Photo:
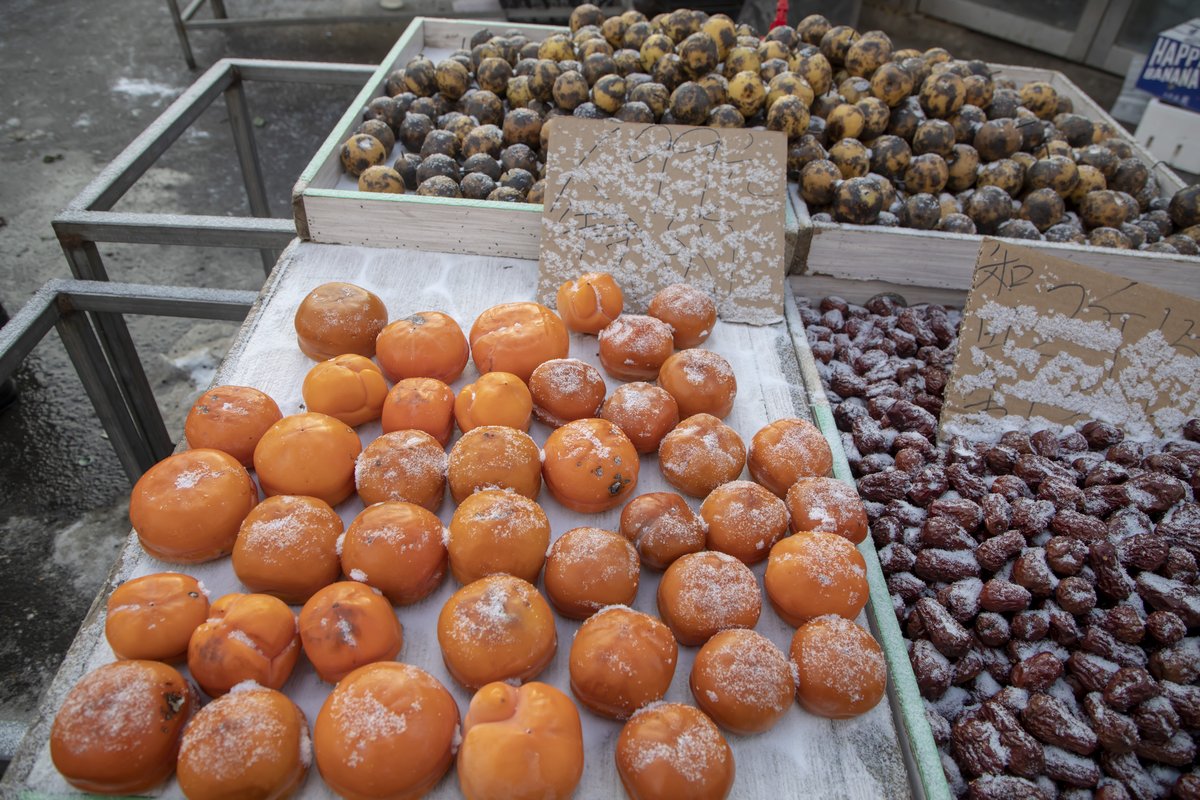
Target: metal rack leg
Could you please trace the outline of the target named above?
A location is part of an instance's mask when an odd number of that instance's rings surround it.
[[[111,372],[101,366],[105,363],[104,354],[86,315],[78,312],[66,312],[56,324],[61,339],[117,455],[132,483],[157,461],[142,437],[135,422],[128,414],[121,391]]]
[[[94,316],[102,345],[102,351],[119,383],[119,389],[154,461],[164,458],[172,452],[173,446],[155,398],[124,319],[120,314],[99,313]],[[94,243],[83,242],[74,246],[62,244],[75,277],[90,280],[109,280],[100,255]]]
[[[178,0],[166,0],[167,7],[171,15],[173,24],[175,28],[184,55],[185,61],[190,69],[196,69],[196,64],[190,44],[185,24],[179,7]]]
[[[253,129],[253,125],[240,75],[235,74],[235,78],[224,92],[237,154],[252,216],[268,219],[271,215]],[[279,255],[271,249],[262,249],[260,253],[265,273],[269,275]]]
[[[223,19],[227,18],[227,15],[225,7],[224,0],[208,0],[212,8],[214,18]]]

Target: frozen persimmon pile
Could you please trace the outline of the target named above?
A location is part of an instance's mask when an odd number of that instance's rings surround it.
[[[419,796],[443,779],[457,758],[459,786],[471,798],[570,797],[583,773],[582,713],[622,729],[613,768],[632,797],[724,797],[735,781],[734,755],[724,735],[767,732],[789,711],[842,719],[876,706],[884,691],[883,657],[870,635],[854,622],[867,600],[865,563],[854,544],[864,539],[866,512],[849,487],[828,477],[833,457],[819,429],[801,419],[779,419],[756,431],[731,428],[738,384],[733,365],[703,345],[717,325],[713,301],[689,286],[666,287],[643,315],[625,314],[621,289],[608,274],[587,274],[561,287],[557,310],[529,301],[489,307],[466,329],[444,312],[419,309],[391,322],[382,298],[351,283],[316,286],[295,312],[298,345],[314,363],[303,382],[303,412],[283,415],[272,398],[251,387],[222,386],[206,391],[189,415],[189,449],[154,466],[134,487],[130,515],[146,553],[185,570],[143,576],[118,587],[109,601],[106,635],[118,662],[86,677],[58,717],[54,762],[72,784],[91,791],[128,792],[163,782],[178,762],[179,787],[190,797],[215,797],[259,788],[283,797],[300,787],[314,758],[321,779],[340,795],[359,797]],[[410,611],[449,581],[454,588],[436,616],[436,640],[408,645],[439,654],[452,681],[475,696],[460,709],[448,684],[402,660]],[[313,721],[281,692],[299,664],[332,689]],[[227,557],[242,590],[211,599],[185,565]],[[795,631],[790,643],[754,631],[762,615],[776,615]],[[561,686],[536,682],[562,649],[570,650]],[[696,705],[661,704],[675,680],[689,683]],[[598,352],[600,368],[570,355],[572,333]],[[681,492],[638,492],[650,469]],[[677,674],[681,648],[703,648],[690,675]],[[552,530],[547,502],[578,522],[570,529]],[[97,742],[112,738],[129,757],[102,761]],[[197,714],[185,674],[212,700]],[[582,621],[573,640],[559,640],[561,620]],[[658,614],[633,610],[640,594],[652,593]],[[613,530],[588,523],[608,511]],[[846,658],[858,665],[852,673],[836,668]],[[383,432],[363,442],[369,422]],[[523,769],[533,759],[550,767]]]

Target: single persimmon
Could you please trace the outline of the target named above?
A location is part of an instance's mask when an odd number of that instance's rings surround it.
[[[695,347],[704,342],[711,333],[717,319],[716,303],[704,292],[688,284],[678,283],[663,288],[652,298],[647,310],[647,314],[663,321],[671,327],[676,348],[680,350]]]
[[[829,445],[820,429],[809,421],[796,418],[783,418],[772,422],[755,433],[751,440],[748,457],[748,466],[752,478],[780,497],[784,497],[791,486],[801,477],[824,477],[832,470],[832,453]]]
[[[447,563],[447,547],[445,543],[445,530],[437,516],[417,504],[390,501],[371,504],[353,520],[347,529],[342,548],[342,568],[350,578],[380,590],[389,601],[397,605],[407,605],[421,600],[437,588],[445,574]]]
[[[479,373],[498,371],[511,372],[523,381],[528,381],[534,369],[547,360],[567,357],[569,350],[569,333],[562,321],[550,308],[534,302],[516,302],[494,306],[486,310],[477,318],[470,331],[471,354]]]
[[[573,420],[598,416],[607,390],[603,377],[595,367],[577,359],[552,359],[541,364],[533,372],[529,381],[529,390],[533,400],[533,412],[538,421],[552,427],[559,427]]]
[[[431,435],[445,448],[454,431],[454,392],[447,384],[436,378],[419,377],[402,379],[393,386],[383,404],[381,419],[383,433],[388,433],[399,430],[421,430]]]
[[[834,533],[844,537],[854,544],[858,544],[865,540],[869,527],[865,506],[852,484],[834,478],[824,477],[801,477],[787,491],[785,500],[791,519],[791,531],[822,531]]]
[[[505,426],[482,426],[465,433],[454,445],[449,455],[447,478],[451,495],[456,503],[461,503],[471,494],[482,489],[510,489],[532,500],[536,500],[540,492],[542,481],[542,468],[539,447],[527,433]]]
[[[403,642],[402,628],[389,602],[376,590],[365,584],[353,581],[339,581],[315,593],[303,607],[299,615],[299,631],[304,652],[322,681],[336,683],[357,667],[379,661],[391,661],[399,652]]]
[[[606,373],[619,380],[634,381],[654,379],[665,361],[673,353],[674,345],[670,325],[647,315],[622,314],[618,319],[602,330],[598,338],[600,362]]]
[[[302,395],[308,411],[331,416],[353,427],[379,418],[388,390],[388,386],[378,366],[368,358],[354,354],[345,354],[314,365],[305,376],[302,387]]]
[[[382,300],[372,292],[350,283],[332,282],[315,287],[301,302],[293,319],[300,349],[310,358],[320,362],[349,352],[369,357],[375,355],[377,337],[387,323],[387,310]]]
[[[745,465],[747,448],[735,430],[710,414],[700,413],[685,419],[663,437],[659,447],[659,466],[665,480],[680,491],[694,497],[703,498],[720,485],[737,479]]]
[[[186,418],[184,430],[189,447],[193,449],[211,448],[228,453],[246,467],[252,466],[254,448],[267,429],[282,417],[279,407],[271,397],[252,387],[226,385],[210,388],[195,401]]]
[[[709,350],[695,348],[678,351],[666,359],[658,373],[658,384],[673,396],[677,404],[681,417],[685,418],[701,413],[708,413],[720,419],[727,417],[732,410],[737,388],[736,379],[728,361],[718,354]]]
[[[279,690],[289,677],[300,653],[300,642],[295,615],[283,601],[269,595],[233,593],[223,596],[212,604],[209,620],[197,627],[190,640],[188,650],[188,665],[191,675],[209,696],[214,697],[227,693],[233,686],[246,680],[253,680],[263,686]]]
[[[887,669],[882,650],[872,636],[853,621],[837,615],[827,615],[812,620],[800,627],[793,636],[790,648],[790,657],[797,670],[797,698],[801,706],[811,713],[834,719],[848,718],[862,714],[874,707],[882,698],[886,687]]]
[[[516,492],[505,490],[482,490],[464,498],[455,511],[448,527],[447,545],[452,573],[460,583],[467,584],[492,574],[506,573],[535,583],[545,560],[551,534],[551,526],[543,509],[534,501]]]
[[[555,498],[569,509],[583,513],[596,513],[620,506],[636,489],[640,464],[637,452],[629,438],[613,423],[597,418],[589,418],[571,422],[551,433],[544,447],[543,479]]]
[[[367,505],[388,501],[412,502],[436,514],[442,504],[446,487],[447,457],[440,443],[429,434],[416,430],[389,432],[373,440],[359,456],[355,472],[356,487],[360,498]]]
[[[640,454],[656,453],[663,437],[680,423],[680,414],[677,402],[665,389],[646,382],[633,382],[620,385],[605,402],[600,413],[600,417],[617,424],[630,439]]]
[[[362,447],[357,433],[348,425],[325,414],[309,412],[285,417],[270,428],[260,441],[255,451],[254,466],[264,493],[269,496],[281,494],[314,496],[334,507],[353,493],[355,464]]]
[[[580,333],[597,334],[621,314],[623,307],[623,293],[611,273],[589,272],[581,275],[577,279],[564,282],[557,291],[556,302],[558,313],[569,330]]]
[[[324,501],[314,497],[280,495],[268,498],[254,508],[243,522],[232,555],[232,566],[237,578],[251,591],[274,596],[290,604],[304,603],[316,591],[338,579],[341,571],[337,543],[345,528],[340,516]]]
[[[176,563],[198,563],[226,555],[232,550],[242,521],[258,501],[258,491],[246,469],[232,456],[220,450],[198,449],[174,454],[156,464],[140,477],[130,495],[129,517],[144,550],[155,558]]]
[[[836,614],[853,620],[864,607],[869,597],[864,558],[854,545],[845,538],[834,533],[801,531],[776,543],[771,549],[764,579],[764,587],[771,604],[782,619],[790,625],[798,626],[814,618],[830,614]]]
[[[388,378],[393,381],[418,377],[435,378],[449,384],[460,378],[469,356],[468,343],[458,323],[447,314],[436,311],[417,312],[387,325],[379,334],[376,347],[379,362]]]
[[[208,618],[209,606],[207,593],[202,585],[192,576],[171,572],[162,572],[134,578],[119,585],[109,597],[105,622],[105,635],[117,659],[142,659],[181,663],[186,657],[188,642],[194,630]]]
[[[484,425],[506,426],[525,431],[529,428],[533,407],[532,397],[525,383],[515,375],[507,372],[497,371],[483,374],[474,382],[462,388],[455,400],[454,411],[458,427],[465,432]]]
[[[49,737],[49,752],[54,765],[70,785],[84,792],[125,795],[141,794],[168,779],[175,767],[182,733],[200,702],[191,684],[175,668],[157,661],[127,660],[106,664],[84,676],[67,695],[54,720]]]

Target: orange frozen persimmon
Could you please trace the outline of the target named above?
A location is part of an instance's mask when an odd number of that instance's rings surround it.
[[[533,372],[529,381],[529,390],[532,395],[534,416],[541,422],[551,427],[559,427],[573,420],[597,416],[605,398],[606,387],[603,377],[595,367],[577,359],[552,359],[541,364]]]
[[[130,660],[107,664],[85,675],[70,691],[54,719],[49,738],[50,755],[55,767],[72,786],[85,792],[132,795],[139,794],[165,781],[174,769],[182,733],[199,703],[191,684],[174,668],[158,661]]]
[[[122,583],[109,597],[105,622],[105,635],[117,659],[139,659],[178,662],[186,658],[187,644],[194,630],[208,618],[209,604],[206,589],[193,577],[179,573],[165,572],[142,576]]]
[[[534,678],[551,663],[557,648],[557,634],[553,613],[545,600],[531,583],[507,574],[496,574],[475,581],[462,587],[449,598],[440,612],[437,625],[437,635],[445,665],[453,678],[469,689],[477,689],[488,683],[513,679],[522,682]]]
[[[639,709],[663,699],[671,684],[678,658],[678,645],[667,625],[651,615],[623,606],[617,605],[604,608],[587,618],[578,630],[571,645],[568,664],[571,688],[578,701],[597,715],[612,719],[625,719]]]
[[[839,534],[854,544],[859,544],[864,541],[868,532],[868,519],[864,504],[853,485],[837,479],[825,477],[798,478],[787,491],[785,499],[791,519],[792,531],[822,531]]]
[[[668,567],[659,583],[657,602],[660,615],[680,643],[686,646],[701,645],[718,632],[733,628],[754,628],[761,614],[761,591],[753,573],[744,563],[729,555],[714,551],[703,551],[682,556]]]
[[[316,591],[338,579],[341,568],[336,544],[344,529],[342,519],[326,502],[314,497],[279,495],[265,500],[253,509],[243,522],[233,551],[232,566],[239,580],[251,591],[274,596],[290,604],[304,603]]]
[[[389,392],[383,406],[381,419],[383,432],[388,433],[399,430],[421,430],[431,435],[445,448],[454,432],[454,392],[447,384],[435,378],[406,378],[396,383]]]
[[[378,336],[377,347],[378,360],[388,378],[393,381],[418,377],[435,378],[449,384],[460,378],[469,356],[468,344],[460,326],[453,318],[443,312],[428,311],[416,313],[387,325]]]
[[[639,471],[639,457],[632,443],[616,424],[597,418],[575,420],[552,432],[546,442],[544,450],[543,477],[547,486],[556,499],[569,509],[582,513],[598,513],[621,505],[636,489]]]
[[[661,289],[652,299],[647,310],[648,315],[661,320],[671,326],[676,349],[684,349],[698,346],[706,340],[712,331],[717,319],[717,310],[713,299],[700,290],[688,284],[676,283]]]
[[[700,513],[707,529],[706,542],[708,549],[727,553],[749,565],[757,563],[767,557],[775,543],[788,533],[788,511],[784,502],[760,485],[751,481],[732,481],[713,489],[701,504]]]
[[[379,661],[391,661],[399,652],[403,642],[402,628],[389,602],[375,589],[356,581],[339,581],[320,590],[305,603],[299,615],[299,633],[304,652],[322,681],[335,683],[360,666]]]
[[[465,433],[456,443],[448,456],[448,482],[451,495],[456,502],[460,502],[473,493],[482,489],[511,489],[535,501],[540,493],[542,481],[542,470],[539,447],[527,433],[505,426],[482,426]]]
[[[829,445],[819,428],[806,420],[795,418],[785,418],[774,421],[756,432],[751,441],[748,457],[748,466],[752,478],[780,497],[784,496],[792,484],[802,477],[827,476],[832,468],[832,453]]]
[[[172,455],[156,464],[140,477],[131,493],[129,511],[130,520],[145,551],[158,559],[178,563],[197,563],[226,555],[232,550],[242,521],[258,501],[258,491],[246,469],[232,456],[222,451],[199,448]]]
[[[507,372],[496,371],[483,374],[475,382],[463,387],[455,400],[454,408],[455,420],[463,433],[484,425],[506,426],[525,431],[529,428],[533,405],[531,394],[523,381],[515,375]]]
[[[592,527],[578,527],[567,531],[556,540],[547,553],[544,580],[546,593],[554,607],[564,616],[573,619],[585,619],[604,607],[612,605],[631,605],[636,598],[640,574],[640,564],[637,552],[631,543],[619,533]]]
[[[280,691],[246,683],[208,704],[197,713],[186,729],[180,746],[177,776],[180,788],[189,800],[217,800],[234,797],[264,797],[285,798],[291,796],[305,780],[311,759],[311,742],[307,720],[302,710]]]
[[[679,423],[680,417],[678,405],[670,393],[658,386],[643,382],[634,382],[619,386],[605,402],[600,413],[600,417],[617,424],[633,443],[637,452],[643,454],[656,453],[663,437]]]
[[[350,578],[380,590],[389,601],[397,605],[406,605],[419,601],[435,590],[443,579],[447,564],[447,550],[444,540],[444,529],[439,518],[421,506],[406,502],[381,502],[367,507],[348,525],[342,547],[342,568]]]
[[[450,521],[447,546],[452,574],[461,583],[466,584],[491,574],[507,573],[532,583],[536,581],[545,560],[551,533],[549,520],[540,505],[523,495],[507,490],[483,490],[464,498]]]
[[[834,719],[843,719],[859,715],[871,709],[882,699],[886,685],[887,668],[881,648],[871,635],[853,621],[836,615],[828,615],[811,620],[795,631],[790,648],[790,656],[797,669],[797,698],[801,706],[811,713]]]
[[[331,282],[315,287],[301,302],[293,319],[300,349],[313,360],[322,361],[347,353],[353,353],[369,357],[375,355],[377,337],[387,323],[387,310],[382,300],[375,294],[361,287],[343,282]]]
[[[621,314],[623,307],[623,293],[611,273],[590,272],[580,275],[578,279],[565,281],[557,291],[556,304],[558,312],[569,330],[580,333],[597,334]]]
[[[717,633],[704,644],[696,655],[689,681],[692,694],[698,706],[721,726],[737,734],[747,735],[762,732],[774,726],[791,707],[795,696],[795,682],[787,657],[770,639],[752,630],[736,628]]]
[[[254,448],[265,431],[282,417],[279,407],[271,397],[251,386],[215,386],[204,393],[195,401],[185,421],[184,433],[191,449],[211,448],[227,452],[245,466],[252,466]]]
[[[306,375],[302,385],[302,395],[308,411],[329,415],[353,427],[379,418],[389,388],[378,366],[368,358],[354,354],[345,354],[314,365]]]
[[[327,415],[309,412],[285,417],[269,429],[256,447],[254,461],[255,469],[264,493],[269,496],[281,494],[314,496],[334,507],[354,493],[354,474],[356,459],[363,449],[360,440],[353,428]]]
[[[834,533],[801,531],[776,543],[771,550],[764,578],[764,586],[771,604],[782,619],[790,625],[798,626],[813,618],[829,614],[835,614],[851,619],[857,616],[868,600],[869,592],[864,558],[848,540]]]
[[[708,413],[722,420],[731,412],[736,395],[737,385],[733,371],[728,361],[718,354],[709,350],[699,349],[688,349],[672,354],[663,364],[658,375],[658,384],[673,396],[678,406],[679,414],[685,418],[700,413]]]
[[[663,437],[659,447],[659,467],[666,481],[684,493],[694,497],[704,497],[719,485],[737,479],[745,465],[746,451],[744,443],[735,430],[710,414],[701,413],[685,419]]]
[[[387,433],[373,440],[360,455],[356,465],[355,478],[358,495],[365,505],[389,501],[400,501],[414,503],[436,514],[443,502],[446,482],[447,456],[440,443],[424,431],[406,430]]]
[[[269,688],[279,689],[289,677],[299,655],[300,647],[296,618],[289,607],[279,599],[268,595],[234,593],[222,597],[212,604],[209,620],[195,630],[188,646],[188,665],[191,675],[209,696],[214,697],[224,694],[237,684],[249,679]]]
[[[706,536],[703,522],[679,495],[671,492],[654,492],[641,495],[630,501],[622,511],[620,518],[620,531],[635,547],[645,565],[653,569],[663,570],[680,556],[704,550]]]
[[[494,306],[486,310],[477,318],[470,331],[471,355],[477,368],[481,373],[500,371],[513,373],[523,381],[528,381],[534,369],[545,361],[556,358],[565,358],[569,351],[569,334],[561,319],[550,308],[534,302],[516,302]]]
[[[662,703],[639,711],[623,727],[617,741],[615,755],[619,776],[628,796],[637,800],[673,800],[678,797],[693,800],[721,800],[729,795],[735,776],[734,756],[728,743],[716,725],[701,711],[693,706],[677,703]]]
[[[649,380],[657,376],[660,368],[674,350],[671,327],[658,319],[646,315],[622,314],[619,318],[602,330],[599,335],[599,358],[606,373],[615,378],[628,381]]]

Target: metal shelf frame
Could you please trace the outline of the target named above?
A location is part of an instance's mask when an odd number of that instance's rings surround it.
[[[53,219],[52,224],[73,276],[80,281],[110,281],[110,277],[96,244],[103,242],[259,249],[265,274],[269,274],[281,249],[297,235],[292,217],[272,218],[243,84],[248,81],[361,85],[375,72],[371,65],[239,59],[224,59],[210,68],[174,101]],[[220,96],[224,98],[252,217],[112,211],[113,207],[159,158]],[[96,406],[131,480],[172,452],[172,443],[122,314],[106,307],[87,307],[97,344],[80,339],[76,347],[85,348],[104,366],[97,375],[86,376],[78,361],[75,365],[86,385],[97,387],[105,407]],[[80,326],[73,322],[63,324],[64,339],[83,336]]]

